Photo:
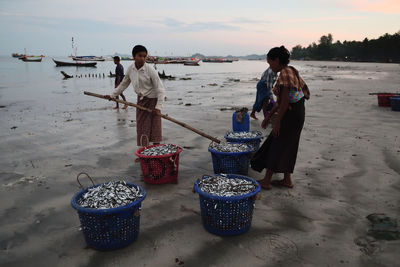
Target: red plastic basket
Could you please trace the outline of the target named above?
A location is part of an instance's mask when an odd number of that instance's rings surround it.
[[[135,156],[139,157],[143,176],[145,183],[154,184],[177,183],[179,164],[179,155],[182,151],[182,148],[176,145],[173,145],[179,148],[177,152],[169,154],[157,156],[148,156],[139,154],[145,149],[157,146],[165,146],[162,144],[157,145],[153,145],[141,148],[136,151]]]
[[[378,106],[383,107],[390,107],[391,105],[391,103],[390,98],[393,97],[398,96],[395,94],[381,93],[383,94],[377,94],[378,102]]]

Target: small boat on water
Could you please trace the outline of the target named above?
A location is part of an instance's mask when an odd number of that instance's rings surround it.
[[[24,56],[24,54],[14,53],[12,53],[12,57],[17,58],[19,58]]]
[[[202,60],[203,62],[214,63],[231,63],[234,61],[230,59],[214,58],[207,58]]]
[[[104,59],[101,55],[100,57],[96,56],[73,56],[72,59],[76,61],[105,61],[105,57]]]
[[[184,65],[187,66],[200,66],[199,63],[200,60],[194,59],[190,60],[188,60],[184,62]]]
[[[53,59],[54,63],[55,61],[56,66],[67,66],[84,67],[96,67],[97,62],[70,62],[60,61]]]
[[[23,60],[21,61],[28,62],[40,62],[42,61],[42,57],[23,57],[19,59]]]

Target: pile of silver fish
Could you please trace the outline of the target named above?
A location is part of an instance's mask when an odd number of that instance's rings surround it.
[[[128,186],[125,181],[112,181],[89,189],[78,201],[79,205],[85,208],[102,209],[108,209],[123,206],[135,201],[143,196],[138,188]]]
[[[172,144],[165,144],[167,145],[162,145],[148,148],[144,149],[140,154],[142,155],[149,156],[156,156],[165,155],[173,153],[176,153],[179,149],[180,148]]]
[[[252,151],[253,149],[252,147],[247,144],[243,143],[226,143],[222,142],[218,144],[214,142],[210,144],[209,148],[210,148],[213,150],[220,152],[227,152],[231,153],[238,152],[243,152]]]
[[[228,178],[225,174],[221,174],[216,176],[210,176],[207,178],[201,180],[198,184],[199,189],[203,192],[213,195],[227,197],[244,195],[252,192],[256,189],[256,185],[253,183],[251,181],[239,178]]]
[[[227,131],[226,137],[234,139],[246,139],[262,137],[263,133],[259,131],[255,131],[245,132],[246,131],[237,132],[229,131],[228,133]]]

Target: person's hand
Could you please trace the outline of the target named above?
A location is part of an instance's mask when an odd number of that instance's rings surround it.
[[[116,84],[114,88],[117,88],[119,86],[117,85]]]
[[[261,126],[263,129],[266,129],[269,124],[270,120],[269,118],[266,118],[262,121]]]
[[[277,138],[279,136],[280,132],[280,122],[276,122],[273,128],[272,133],[275,138]]]
[[[310,93],[309,92],[305,92],[304,95],[305,99],[308,100],[310,99]]]
[[[161,115],[161,111],[158,109],[154,109],[153,112],[157,115]]]
[[[109,95],[104,95],[104,98],[109,100],[110,102],[112,99],[113,98]]]

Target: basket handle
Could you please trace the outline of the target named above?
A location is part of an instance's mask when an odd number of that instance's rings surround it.
[[[149,139],[147,135],[143,134],[142,134],[140,138],[140,145],[145,147],[149,145]],[[145,146],[144,144],[143,146],[143,137],[146,137],[146,141],[147,141]]]
[[[79,178],[81,175],[85,175],[89,178],[93,185],[94,186],[95,184],[92,178],[85,172],[82,172],[78,174],[77,177],[77,181],[81,189],[82,188],[83,190],[83,187],[81,183],[80,182]]]

